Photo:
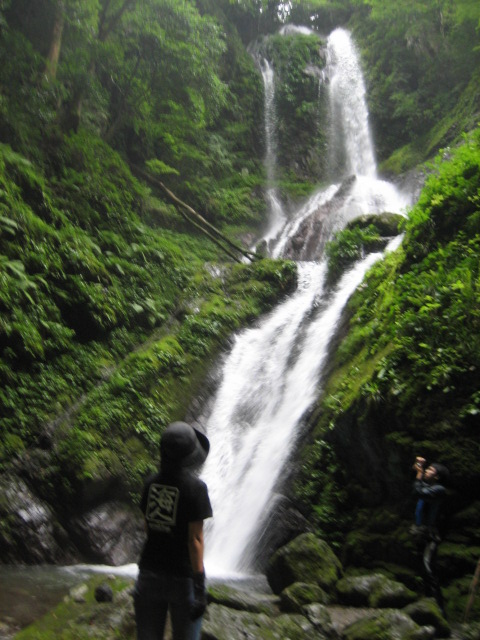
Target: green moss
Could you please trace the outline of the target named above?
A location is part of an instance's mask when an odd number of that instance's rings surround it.
[[[280,177],[280,187],[283,193],[292,198],[305,197],[326,173],[326,133],[321,124],[326,111],[326,101],[323,93],[319,96],[319,80],[318,75],[325,66],[325,62],[320,53],[321,40],[315,35],[272,35],[264,43],[268,58],[274,66],[276,77],[276,114],[279,121],[278,130],[278,166]],[[313,67],[317,70],[317,74],[310,71]]]
[[[84,640],[93,636],[98,640],[109,640],[113,638],[120,638],[127,640],[135,638],[135,629],[132,600],[126,591],[132,587],[132,581],[119,578],[105,578],[105,576],[94,576],[85,586],[85,592],[79,601],[71,597],[67,598],[52,611],[39,620],[17,634],[15,638],[19,640],[49,640],[56,638],[63,640]],[[113,602],[97,603],[95,599],[95,588],[107,582],[113,593]]]
[[[468,622],[480,621],[480,603],[478,597],[472,597],[473,575],[473,569],[471,574],[464,577],[451,581],[449,585],[443,587],[442,591],[444,596],[447,618],[453,621],[464,621],[466,612],[468,606]]]
[[[348,304],[340,343],[335,350],[321,400],[312,418],[314,444],[305,449],[295,489],[304,509],[333,543],[341,544],[349,558],[360,564],[384,561],[403,554],[407,565],[410,561],[408,537],[397,534],[394,540],[388,527],[404,532],[399,520],[411,518],[408,474],[410,461],[419,449],[430,459],[445,461],[452,474],[448,535],[453,537],[441,552],[443,574],[448,579],[466,572],[474,561],[461,544],[477,550],[479,521],[474,507],[466,518],[460,514],[471,500],[476,500],[479,446],[475,434],[478,400],[479,315],[476,310],[480,307],[478,214],[480,162],[480,133],[478,129],[450,158],[438,157],[434,172],[405,225],[405,238],[401,248],[373,267]],[[389,522],[384,532],[373,528],[386,503],[393,500],[398,509],[399,521]],[[359,453],[351,450],[350,436],[357,439],[372,466],[368,470],[357,460]]]
[[[313,603],[320,603],[326,605],[330,600],[328,595],[319,585],[300,582],[296,582],[283,590],[280,596],[282,610],[286,612],[291,612],[302,613],[304,605]]]

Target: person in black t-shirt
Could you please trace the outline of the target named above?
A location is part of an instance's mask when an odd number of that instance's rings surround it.
[[[198,640],[200,636],[202,619],[207,604],[203,558],[203,521],[213,515],[206,485],[195,475],[195,471],[206,459],[210,446],[207,437],[198,429],[184,422],[176,422],[169,425],[162,435],[160,447],[161,455],[161,470],[146,482],[141,499],[141,507],[146,520],[147,536],[139,562],[139,574],[135,585],[134,600],[138,640],[163,640],[167,611],[171,618],[174,640]]]

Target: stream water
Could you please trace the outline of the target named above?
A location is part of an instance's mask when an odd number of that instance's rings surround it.
[[[366,256],[344,275],[333,291],[325,286],[326,265],[323,259],[303,260],[298,253],[298,288],[292,295],[255,326],[236,335],[231,352],[225,357],[219,386],[208,413],[201,417],[211,441],[211,453],[201,474],[209,486],[214,513],[206,533],[206,567],[209,578],[249,576],[254,570],[255,544],[268,517],[273,494],[301,431],[305,417],[318,395],[328,349],[346,303],[370,266],[382,257],[380,253]],[[272,256],[281,258],[290,239],[297,234],[300,226],[321,208],[330,205],[316,244],[321,247],[335,231],[357,216],[365,213],[402,212],[409,203],[409,197],[398,192],[392,184],[378,179],[365,99],[365,88],[357,53],[348,32],[338,28],[328,37],[326,78],[330,109],[329,132],[329,150],[331,183],[321,188],[288,219],[276,188],[277,126],[275,112],[275,73],[266,59],[260,64],[265,87],[266,195],[270,213],[270,223],[265,235]],[[23,626],[47,610],[90,571],[107,570],[134,576],[137,568],[133,566],[118,569],[95,567],[56,568],[18,568],[0,567],[0,619]]]

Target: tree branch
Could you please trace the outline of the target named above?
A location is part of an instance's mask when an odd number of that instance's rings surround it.
[[[218,238],[250,260],[258,260],[259,258],[256,254],[233,242],[218,230],[215,226],[210,223],[191,207],[180,199],[169,189],[165,185],[162,181],[149,174],[139,167],[135,167],[136,171],[149,182],[160,188],[177,207],[182,215],[197,228],[209,237],[235,260],[239,261],[237,257],[228,250],[219,242]]]

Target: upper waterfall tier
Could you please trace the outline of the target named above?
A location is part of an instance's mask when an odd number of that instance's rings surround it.
[[[330,170],[338,176],[338,172],[348,175],[376,177],[376,165],[374,151],[369,124],[365,85],[358,55],[349,33],[343,29],[337,29],[328,37],[327,56],[327,73],[329,80],[330,120],[329,158]],[[339,158],[345,158],[344,167]]]

